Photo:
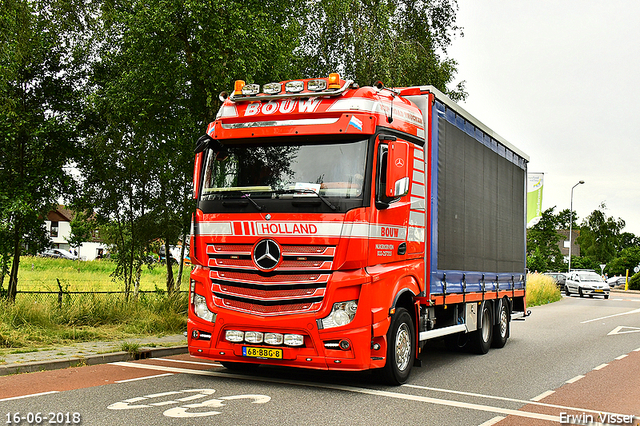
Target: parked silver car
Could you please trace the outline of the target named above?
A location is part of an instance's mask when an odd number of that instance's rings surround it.
[[[53,248],[55,249],[49,249],[39,255],[43,257],[59,258],[71,260],[78,260],[78,256],[77,256],[69,251],[61,249]]]
[[[617,277],[613,277],[608,279],[607,282],[610,288],[618,287],[622,287],[624,288],[627,278],[623,276],[619,276]]]
[[[578,271],[572,271],[567,279],[565,283],[565,292],[568,296],[575,292],[581,297],[587,296],[592,297],[595,295],[604,296],[605,300],[609,298],[610,287],[602,278],[601,276],[594,272]]]

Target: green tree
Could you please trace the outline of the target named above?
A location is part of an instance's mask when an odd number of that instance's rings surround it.
[[[597,263],[607,263],[612,259],[617,256],[620,236],[620,231],[624,228],[625,224],[624,220],[607,217],[604,211],[606,207],[605,203],[601,203],[598,210],[594,210],[591,214],[584,219],[582,223],[580,236],[576,240],[581,248],[581,253],[583,257],[588,257]]]
[[[195,141],[204,131],[208,122],[213,121],[220,104],[217,94],[232,87],[234,78],[262,81],[280,80],[291,77],[293,51],[298,45],[300,1],[237,1],[209,2],[176,0],[144,2],[115,0],[103,3],[90,47],[95,48],[91,79],[92,93],[88,100],[86,131],[79,165],[83,172],[84,205],[94,207],[102,222],[111,224],[109,234],[118,251],[118,276],[125,280],[125,289],[137,289],[136,275],[145,259],[145,253],[153,240],[161,239],[167,247],[186,237],[194,204],[192,193],[193,150]],[[172,293],[176,288],[172,268],[167,264],[167,290]]]
[[[304,74],[310,76],[321,76],[333,72],[338,72],[362,85],[371,85],[380,79],[388,88],[415,85],[433,85],[456,100],[465,99],[464,83],[460,83],[453,89],[448,88],[457,70],[457,64],[455,60],[446,56],[447,49],[450,45],[453,37],[461,34],[461,29],[455,25],[457,4],[455,0],[319,0],[309,2],[310,12],[306,15],[304,40],[297,52],[304,58]]]
[[[577,215],[575,211],[571,212],[570,209],[565,209],[557,213],[557,226],[559,230],[569,230],[571,226],[571,228],[576,229],[578,228],[577,223],[577,219],[578,219]],[[571,222],[570,220],[571,217]]]
[[[34,252],[47,244],[47,236],[42,219],[69,186],[70,178],[65,169],[69,162],[76,138],[75,127],[78,120],[79,102],[79,85],[82,81],[82,68],[75,55],[75,49],[82,31],[82,22],[77,11],[82,9],[71,0],[1,0],[0,5],[0,152],[0,202],[0,229],[3,275],[11,262],[7,294],[9,299],[14,301],[18,286],[18,272],[20,257],[24,250]]]
[[[609,276],[620,275],[625,275],[628,269],[633,274],[633,269],[640,264],[640,246],[631,246],[623,249],[618,256],[607,263],[606,271]]]
[[[558,218],[554,213],[555,207],[551,207],[543,212],[540,220],[527,231],[527,261],[528,269],[532,271],[545,272],[551,270],[560,270],[563,264],[563,258],[558,244],[562,237],[558,232]]]

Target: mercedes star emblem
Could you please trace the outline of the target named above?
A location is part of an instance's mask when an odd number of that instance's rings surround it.
[[[263,270],[271,270],[275,268],[280,261],[281,254],[279,245],[274,240],[266,239],[257,243],[253,252],[253,259],[256,266]]]

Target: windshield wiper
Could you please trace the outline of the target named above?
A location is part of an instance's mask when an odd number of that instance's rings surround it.
[[[250,194],[242,191],[236,190],[232,190],[234,191],[226,191],[223,193],[227,194],[231,193],[234,194],[238,194],[242,197],[239,197],[244,200],[248,200],[258,211],[263,211],[264,207],[260,205],[250,197]],[[224,206],[224,201],[223,204]]]
[[[279,194],[288,194],[305,193],[314,194],[325,204],[333,211],[337,210],[337,207],[331,203],[324,197],[317,192],[311,189],[306,189],[298,188],[300,189],[275,190],[274,193]]]

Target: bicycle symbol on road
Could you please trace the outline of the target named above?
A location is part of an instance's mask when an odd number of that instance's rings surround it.
[[[176,418],[201,417],[217,415],[223,412],[214,410],[226,406],[225,402],[236,400],[251,400],[252,403],[259,404],[265,404],[271,400],[270,396],[263,395],[251,394],[227,396],[209,399],[199,402],[193,402],[213,395],[216,391],[213,389],[187,389],[179,391],[170,391],[126,399],[122,401],[111,404],[106,408],[114,410],[118,410],[141,409],[153,407],[163,407],[171,405],[179,405],[168,409],[163,412],[164,416]],[[159,399],[170,396],[173,399],[154,402],[149,402],[155,399]],[[209,411],[200,411],[204,409]]]

